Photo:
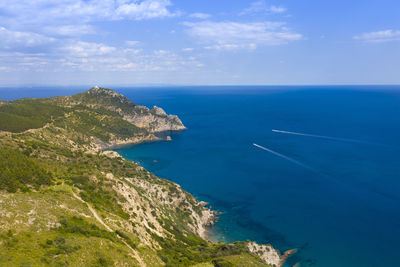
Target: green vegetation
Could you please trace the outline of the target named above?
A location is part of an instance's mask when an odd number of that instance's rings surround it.
[[[30,99],[24,99],[20,100],[9,102],[0,106],[0,130],[4,131],[17,132],[21,132],[30,129],[34,129],[42,127],[47,123],[51,122],[53,118],[54,119],[63,116],[66,110],[65,108],[61,107],[51,104],[46,103],[42,100]]]
[[[160,243],[163,249],[158,252],[159,256],[166,264],[166,266],[188,266],[206,262],[211,262],[215,266],[241,266],[234,264],[241,257],[225,258],[228,256],[241,256],[246,258],[248,263],[252,262],[252,264],[246,266],[267,266],[257,256],[250,254],[244,242],[237,242],[233,244],[220,243],[214,244],[210,244],[199,237],[195,235],[189,235],[185,236],[178,232],[180,229],[173,229],[174,235],[177,240],[173,240],[163,239],[157,236],[153,238]]]
[[[111,241],[117,241],[116,235],[114,233],[104,230],[100,229],[97,225],[86,222],[82,217],[78,217],[74,216],[69,218],[63,216],[60,220],[60,227],[55,229],[61,233],[65,233],[80,234],[87,237],[96,237],[108,239]]]
[[[123,110],[130,111],[135,107],[135,104],[127,98],[125,96],[121,95],[110,89],[101,88],[97,89],[93,87],[91,90],[72,96],[72,99],[77,102],[81,102],[87,104],[91,104],[101,106],[111,106],[123,109]]]
[[[133,266],[136,261],[129,256],[130,251],[123,242],[121,242],[116,233],[107,231],[93,219],[88,217],[90,213],[84,204],[75,199],[68,193],[42,190],[38,192],[15,193],[9,194],[4,192],[0,194],[0,215],[0,262],[0,266],[80,266],[84,265],[93,266],[99,266],[99,260],[103,259],[108,264],[102,266],[113,266],[113,264],[119,264],[123,266]],[[63,204],[66,208],[60,209],[59,204]]]
[[[122,243],[113,242],[103,238],[83,236],[79,234],[62,234],[55,231],[47,231],[38,233],[32,232],[11,232],[11,234],[8,232],[0,232],[0,266],[95,266],[114,266],[116,263],[124,266],[137,266],[136,262],[128,256],[129,252]]]
[[[93,110],[86,108],[84,109],[78,109],[66,118],[59,119],[55,122],[55,126],[71,130],[77,132],[96,137],[103,141],[107,142],[110,141],[111,134],[122,138],[128,138],[140,134],[147,134],[146,130],[139,128],[132,124],[124,120],[119,116],[108,111],[104,110]]]
[[[37,189],[42,185],[50,185],[52,181],[52,177],[51,172],[42,167],[38,164],[37,160],[28,158],[26,155],[19,151],[12,150],[5,147],[0,148],[0,190],[6,190],[9,192],[15,192],[19,189],[25,191],[30,190],[28,186],[32,186]]]
[[[119,111],[140,116],[135,105],[125,97],[107,89],[93,89],[87,92],[70,97],[58,97],[46,99],[26,99],[10,102],[0,102],[0,266],[137,266],[141,261],[150,266],[267,266],[258,256],[251,254],[243,242],[231,244],[220,243],[216,244],[203,240],[194,230],[200,223],[197,218],[202,212],[202,208],[193,197],[168,180],[160,179],[134,163],[119,157],[113,157],[100,150],[98,146],[110,144],[114,141],[134,137],[139,139],[148,136],[151,131],[137,126],[123,119]]]

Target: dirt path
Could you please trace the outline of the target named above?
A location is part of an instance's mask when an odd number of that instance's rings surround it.
[[[109,232],[113,232],[113,230],[107,225],[104,222],[93,208],[90,204],[85,201],[73,192],[73,196],[81,202],[86,204],[88,208],[97,221],[105,227]]]
[[[88,208],[96,220],[108,230],[106,231],[113,232],[114,232],[109,226],[104,223],[104,222],[91,205],[78,196],[75,192],[72,192],[72,193],[74,197],[75,198],[81,202],[86,204]],[[132,253],[132,256],[138,261],[139,265],[145,267],[146,265],[145,263],[141,258],[138,252],[134,249],[124,240],[121,237],[117,235],[118,238],[129,248]]]

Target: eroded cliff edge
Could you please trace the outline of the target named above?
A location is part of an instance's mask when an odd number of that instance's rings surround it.
[[[265,266],[271,265],[280,266],[284,257],[269,245],[268,253],[252,243],[238,242],[234,244],[213,243],[207,240],[206,227],[214,222],[215,214],[178,185],[168,180],[158,178],[137,164],[120,157],[116,152],[103,150],[116,145],[160,140],[155,134],[161,131],[186,129],[177,116],[169,115],[158,106],[151,109],[137,105],[124,96],[112,90],[95,87],[88,91],[77,95],[42,99],[26,99],[10,102],[2,102],[0,112],[0,262],[18,265],[27,263],[33,265],[80,265],[84,264],[158,266],[188,266],[202,263],[211,266],[223,264]]]

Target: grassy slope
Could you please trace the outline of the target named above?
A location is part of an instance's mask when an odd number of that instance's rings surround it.
[[[21,265],[32,266],[51,265],[55,266],[74,265],[102,265],[109,265],[113,263],[122,264],[131,264],[135,262],[129,255],[129,251],[124,244],[118,242],[116,234],[105,231],[95,220],[91,218],[88,209],[68,194],[55,188],[48,188],[46,191],[0,195],[1,207],[1,219],[2,231],[0,231],[0,265],[17,266]],[[70,222],[79,221],[72,227],[67,228],[61,223],[65,221]],[[74,219],[73,215],[77,218],[84,218],[84,220]]]
[[[12,134],[0,133],[0,266],[47,266],[77,266],[88,265],[92,266],[137,265],[138,261],[131,251],[136,251],[144,262],[149,266],[187,266],[202,263],[209,266],[246,266],[247,262],[254,266],[266,266],[259,258],[249,253],[243,243],[227,244],[212,244],[203,240],[193,232],[191,226],[193,219],[188,211],[200,212],[193,197],[179,189],[174,183],[160,179],[143,169],[135,163],[119,158],[112,158],[100,153],[87,153],[92,135],[107,143],[112,137],[124,138],[133,135],[147,134],[146,129],[141,129],[121,119],[116,113],[97,107],[73,106],[75,107],[59,106],[61,97],[56,99],[14,101],[0,106],[0,129],[16,132]],[[112,231],[108,231],[93,215],[86,204],[77,199],[74,194],[78,196],[95,210]],[[132,202],[115,189],[123,185],[135,195],[135,201]],[[7,120],[10,114],[18,115],[11,127]],[[46,128],[25,132],[21,131],[46,125]],[[113,105],[114,99],[101,101],[109,105]],[[171,205],[177,199],[181,199],[178,206]],[[78,96],[75,100],[88,96],[84,94]],[[123,107],[127,108],[134,103],[129,103]]]
[[[51,122],[53,118],[57,118],[63,116],[66,111],[64,108],[50,104],[49,104],[42,100],[27,99],[19,100],[0,105],[0,130],[6,131],[17,132],[21,132],[30,129],[38,128],[42,127],[47,123]]]

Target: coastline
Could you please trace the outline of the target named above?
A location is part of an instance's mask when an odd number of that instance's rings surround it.
[[[113,149],[119,149],[130,148],[141,144],[162,141],[172,141],[170,134],[175,133],[175,134],[187,129],[185,126],[185,129],[180,130],[176,130],[162,131],[154,133],[139,140],[135,138],[122,140],[117,140],[111,143],[106,145],[102,142],[99,144],[94,144],[101,147],[103,147],[100,151],[105,155],[112,157],[118,157],[123,158],[130,161],[130,160],[125,158]],[[210,229],[207,228],[212,227],[218,221],[218,217],[217,217],[220,213],[207,207],[208,203],[197,199],[198,198],[192,197],[197,201],[197,205],[201,207],[202,213],[199,219],[200,219],[202,225],[198,225],[197,231],[200,236],[208,242],[217,243],[209,238],[209,233]],[[144,169],[146,169],[137,162],[133,161]],[[176,184],[180,188],[182,187],[175,182],[171,181]],[[160,137],[165,135],[165,138]],[[190,192],[187,193],[191,194]]]
[[[250,241],[246,241],[246,245],[250,252],[256,254],[268,264],[271,264],[277,267],[282,267],[290,256],[296,253],[298,249],[290,249],[282,252],[275,248],[270,244],[260,244]],[[224,241],[217,241],[210,238],[210,232],[212,231],[212,227],[218,222],[219,217],[217,216],[223,213],[206,206],[210,204],[194,197],[197,202],[197,205],[202,207],[202,215],[200,219],[203,225],[199,225],[197,233],[206,241],[216,244]],[[102,150],[102,152],[112,157],[120,157],[129,160],[122,156],[117,152],[112,149],[120,149],[133,148],[134,146],[146,143],[150,143],[160,141],[171,141],[174,140],[168,134],[166,138],[157,137],[154,133],[155,138],[145,139],[138,141],[130,142],[126,140],[125,142],[120,142],[116,145],[112,145]],[[178,133],[187,129],[186,128],[182,130],[166,131],[157,132],[159,133]],[[180,189],[182,187],[175,182],[171,181],[177,185]],[[134,162],[140,166],[145,169],[145,168],[135,161]]]
[[[186,126],[184,129],[176,130],[172,130],[160,131],[151,133],[147,136],[145,138],[137,139],[137,140],[133,138],[131,139],[126,139],[124,140],[120,139],[115,141],[110,144],[108,144],[102,149],[104,150],[123,149],[146,143],[149,143],[161,141],[173,141],[172,137],[171,136],[175,134],[177,134],[185,130],[187,130]],[[100,145],[104,144],[102,141]]]
[[[92,149],[88,152],[96,152],[100,151],[105,155],[112,158],[119,157],[129,161],[113,149],[117,149],[130,148],[137,145],[147,143],[162,141],[172,141],[171,134],[175,134],[187,129],[184,125],[183,128],[179,130],[172,130],[153,132],[148,135],[141,138],[134,137],[126,139],[117,139],[109,143],[101,142],[100,140],[96,140],[90,145],[97,148],[93,151]],[[218,218],[217,216],[219,213],[207,207],[207,203],[203,201],[198,200],[197,198],[193,197],[197,202],[197,205],[201,207],[202,213],[199,219],[202,223],[197,226],[196,232],[204,239],[209,242],[215,243],[209,237],[209,231],[207,228],[212,226],[217,222]],[[137,162],[133,161],[144,169],[146,169]],[[180,188],[182,186],[172,181],[175,184]]]
[[[250,242],[213,242],[209,236],[210,229],[217,221],[219,213],[207,207],[207,203],[200,201],[184,190],[177,183],[158,177],[138,164],[123,157],[113,149],[128,147],[148,142],[163,141],[172,141],[170,134],[187,129],[176,115],[168,115],[156,106],[151,111],[147,108],[135,105],[125,97],[107,89],[94,88],[87,92],[70,97],[53,98],[38,100],[55,106],[62,111],[66,107],[73,110],[61,114],[57,121],[52,116],[48,118],[48,122],[41,127],[20,131],[10,132],[9,138],[3,140],[7,146],[20,150],[28,156],[34,156],[38,162],[44,160],[58,171],[57,166],[61,161],[70,167],[64,170],[66,177],[57,182],[63,184],[67,180],[67,186],[75,187],[84,194],[91,192],[100,184],[96,192],[112,192],[116,196],[111,204],[121,209],[115,218],[110,217],[105,220],[106,225],[112,229],[123,230],[135,235],[142,246],[159,251],[174,260],[176,251],[170,249],[171,245],[178,252],[182,245],[179,241],[169,245],[169,237],[183,239],[184,244],[195,247],[192,243],[202,244],[210,250],[216,249],[227,254],[232,253],[240,258],[242,254],[249,256],[248,261],[253,260],[271,265],[281,266],[284,259],[281,254],[270,245],[256,245],[260,248],[267,247],[269,253],[260,255],[250,250]],[[79,175],[87,169],[88,175],[78,177],[84,181],[74,180],[75,176],[70,178],[70,174],[75,172]],[[141,126],[133,124],[139,115]],[[108,203],[101,202],[105,210],[109,209]],[[86,198],[96,206],[96,199]],[[71,109],[82,103],[86,104],[76,109]],[[165,262],[168,258],[158,258]],[[159,129],[173,129],[164,131]],[[76,165],[77,161],[83,165]]]

